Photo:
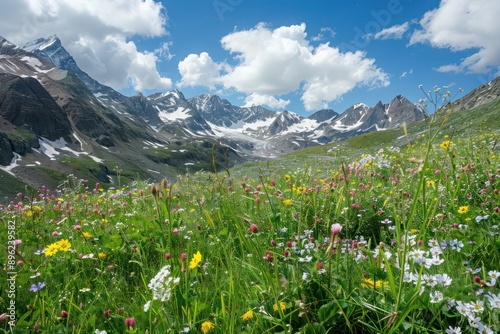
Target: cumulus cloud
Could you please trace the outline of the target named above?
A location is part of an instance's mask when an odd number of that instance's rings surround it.
[[[366,35],[367,39],[372,37],[375,39],[381,40],[396,39],[402,39],[404,33],[408,30],[409,26],[409,22],[406,22],[400,25],[395,25],[388,28],[384,29],[377,33],[373,35],[372,34]]]
[[[0,13],[0,29],[4,37],[19,45],[41,37],[47,37],[56,33],[65,47],[72,55],[83,70],[100,82],[118,89],[133,86],[136,90],[155,89],[169,89],[172,84],[171,80],[160,75],[156,68],[157,63],[165,56],[166,45],[159,46],[156,53],[138,50],[136,44],[129,39],[136,36],[149,37],[165,36],[167,32],[165,28],[167,21],[165,10],[161,3],[150,0],[110,0],[106,1],[94,0],[79,1],[67,0],[19,0],[8,2],[7,9],[3,7]]]
[[[476,53],[464,59],[460,64],[445,64],[436,70],[443,72],[462,72],[485,73],[500,69],[500,40],[497,35],[500,30],[500,2],[488,0],[465,1],[461,0],[442,0],[439,7],[424,14],[420,22],[421,28],[413,33],[410,40],[410,45],[418,43],[428,43],[433,47],[450,49],[452,51],[472,50]]]
[[[215,63],[207,52],[203,52],[199,55],[193,54],[188,55],[185,59],[179,62],[178,67],[180,73],[182,77],[181,81],[178,83],[179,87],[194,86],[203,86],[213,90],[217,82],[220,80],[219,75],[222,65]]]
[[[314,47],[310,43],[307,37],[305,24],[278,27],[274,30],[261,23],[251,29],[234,32],[225,36],[221,40],[221,46],[233,56],[233,64],[225,63],[218,63],[221,69],[211,83],[216,82],[226,89],[233,89],[248,95],[247,104],[260,99],[267,100],[267,105],[282,105],[286,102],[275,97],[292,92],[300,91],[305,109],[311,111],[323,108],[330,102],[337,99],[357,86],[364,85],[372,87],[389,85],[388,75],[375,65],[375,60],[366,57],[365,53],[360,51],[343,53],[336,47],[331,46],[327,43]],[[193,76],[185,80],[183,75],[182,82],[188,82],[192,85],[206,86],[207,79],[203,77],[199,81],[193,80]],[[189,56],[183,62],[192,63],[196,58]],[[275,100],[269,99],[274,96]]]
[[[277,99],[276,97],[267,95],[261,95],[256,93],[252,93],[245,98],[245,103],[244,107],[248,107],[262,105],[266,105],[272,108],[280,109],[284,109],[290,102],[290,100]]]

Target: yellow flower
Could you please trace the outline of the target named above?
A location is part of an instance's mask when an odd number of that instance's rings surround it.
[[[276,312],[279,310],[277,309],[285,310],[286,308],[286,304],[282,301],[281,300],[278,304],[274,304],[273,306],[273,310]],[[278,305],[279,303],[279,307]]]
[[[202,323],[201,328],[202,332],[205,334],[209,332],[210,330],[214,328],[214,324],[213,323],[209,321],[206,321]]]
[[[439,146],[441,146],[439,147],[445,150],[448,150],[449,149],[451,145],[451,141],[449,140],[445,140],[447,141],[443,141]]]
[[[288,182],[289,182],[291,178],[290,175],[289,176],[288,174],[284,176],[285,181]]]
[[[292,204],[292,200],[290,199],[285,199],[284,201],[283,199],[283,204],[286,206],[290,206]]]
[[[91,237],[92,235],[88,232],[84,232],[80,235],[83,235],[81,236],[87,239]]]
[[[45,256],[52,256],[58,252],[59,248],[59,246],[55,243],[48,245],[45,250]]]
[[[200,252],[199,251],[195,254],[194,254],[190,262],[189,267],[191,269],[193,269],[197,267],[202,261],[202,256]]]
[[[460,208],[459,206],[458,213],[460,214],[464,214],[468,212],[469,208],[468,206],[461,206]]]
[[[98,258],[102,260],[103,259],[106,257],[106,254],[102,252],[100,253],[98,253]]]
[[[59,250],[64,251],[66,251],[65,252],[69,250],[71,246],[70,242],[66,239],[59,240],[56,244]]]
[[[242,320],[245,321],[249,320],[253,318],[253,310],[251,309],[249,309],[246,313],[241,316]]]
[[[364,280],[361,284],[362,287],[367,288],[372,288],[379,289],[380,287],[387,288],[388,288],[388,282],[379,280],[375,281],[373,279],[369,278],[365,279]]]

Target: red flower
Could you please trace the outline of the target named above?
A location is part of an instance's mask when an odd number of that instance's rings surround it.
[[[130,317],[125,319],[125,323],[126,327],[133,327],[135,325],[135,321],[134,317]]]

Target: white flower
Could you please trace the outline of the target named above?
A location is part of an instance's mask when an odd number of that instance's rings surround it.
[[[468,319],[470,327],[478,328],[482,325],[481,320],[479,317],[469,317]]]
[[[498,308],[499,310],[500,308],[500,292],[498,295],[494,295],[491,293],[489,293],[486,297],[488,300],[492,309]]]
[[[167,265],[162,268],[150,282],[148,286],[153,292],[153,300],[157,300],[166,301],[170,299],[171,291],[172,287],[180,281],[180,278],[175,278],[169,277],[170,273],[170,267],[171,266]]]
[[[425,274],[423,275],[422,276],[422,280],[427,286],[434,287],[436,284],[437,286],[437,281],[435,279],[433,275]]]
[[[479,300],[475,301],[477,302],[472,303],[468,303],[468,305],[471,309],[471,311],[476,313],[480,313],[484,311],[484,302]]]
[[[302,280],[307,280],[307,279],[309,276],[309,274],[305,272],[302,274]]]
[[[488,274],[490,277],[490,278],[495,280],[500,278],[500,272],[499,272],[495,270],[491,270],[493,271],[489,271]]]
[[[106,334],[108,333],[104,330],[102,330],[96,329],[94,333],[97,334]]]
[[[444,274],[439,274],[435,275],[435,278],[438,284],[443,286],[447,286],[451,285],[452,281],[451,277],[449,277],[446,273]]]
[[[144,308],[144,312],[147,312],[149,310],[151,302],[151,300],[149,300],[149,301],[145,303]]]
[[[483,334],[494,334],[493,330],[491,329],[487,326],[485,324],[479,323],[477,329],[478,329],[478,333]]]
[[[450,326],[449,325],[448,329],[445,330],[446,334],[462,334],[461,328],[460,327],[456,327],[454,328]]]
[[[459,313],[464,316],[468,318],[472,317],[473,314],[472,313],[469,307],[466,305],[461,301],[457,301],[456,304],[457,302],[456,308]]]
[[[440,291],[434,291],[430,293],[430,302],[433,303],[437,303],[443,300],[444,296],[443,295]]]
[[[304,256],[306,257],[301,258],[303,257],[299,257],[298,260],[300,262],[310,262],[312,260],[312,256]]]

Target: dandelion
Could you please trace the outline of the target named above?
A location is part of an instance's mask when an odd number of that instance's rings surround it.
[[[388,282],[379,280],[375,281],[371,278],[366,278],[361,284],[362,287],[367,288],[373,288],[378,289],[382,287],[384,288],[388,288],[389,286]]]
[[[214,328],[214,324],[213,323],[209,321],[202,322],[201,329],[203,333],[204,334],[208,333],[210,330]]]
[[[291,206],[292,202],[292,200],[290,199],[286,199],[281,202],[286,206]]]
[[[273,305],[273,309],[275,313],[276,312],[279,310],[285,310],[286,308],[286,304],[282,301],[281,301],[278,303]]]
[[[93,236],[88,232],[84,232],[80,235],[86,239],[88,239]]]
[[[253,318],[254,314],[253,315],[253,310],[249,308],[249,309],[246,313],[241,316],[241,318],[243,321],[247,321]]]
[[[102,252],[101,252],[99,253],[98,254],[98,258],[102,260],[106,258],[106,254]]]
[[[469,206],[460,206],[458,210],[459,215],[460,214],[464,214],[468,212],[469,210]]]
[[[449,140],[445,140],[447,141],[443,141],[439,146],[441,148],[445,150],[448,150],[449,149],[451,145],[451,141]]]
[[[202,256],[200,252],[199,251],[195,254],[194,254],[190,262],[189,267],[191,269],[193,269],[197,267],[202,261]]]

